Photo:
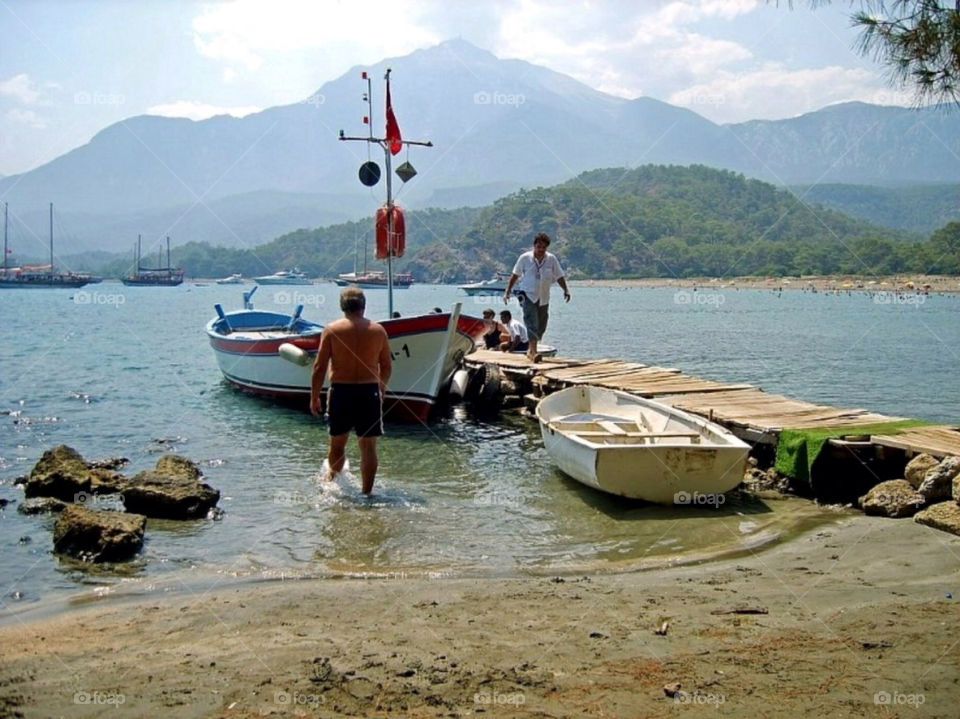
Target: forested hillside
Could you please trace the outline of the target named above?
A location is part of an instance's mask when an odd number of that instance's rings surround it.
[[[496,270],[509,270],[518,253],[528,248],[535,233],[545,231],[555,239],[552,247],[573,277],[664,277],[827,274],[832,273],[887,274],[899,272],[960,273],[960,254],[951,249],[959,223],[950,223],[927,240],[920,235],[874,225],[799,199],[792,193],[736,173],[702,167],[651,166],[630,169],[606,169],[587,172],[566,183],[552,187],[521,190],[486,207],[410,212],[407,216],[407,252],[396,267],[413,271],[418,281],[461,281],[489,276]],[[251,250],[219,248],[196,242],[176,249],[174,260],[197,278],[240,272],[249,277],[296,265],[313,276],[331,276],[363,266],[364,246],[370,247],[373,220],[295,231]],[[104,273],[117,275],[121,263],[116,263]],[[369,255],[369,267],[383,267]]]

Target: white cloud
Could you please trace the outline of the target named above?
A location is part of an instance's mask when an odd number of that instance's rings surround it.
[[[48,126],[46,121],[39,116],[32,110],[11,109],[5,113],[4,117],[11,122],[20,125],[25,125],[32,128],[43,129]]]
[[[201,120],[218,115],[230,115],[236,117],[241,117],[261,111],[263,108],[257,106],[221,107],[190,100],[179,100],[173,102],[156,105],[147,109],[147,114],[169,117],[181,117],[196,120]]]
[[[313,0],[293,0],[265,3],[260,0],[237,0],[233,2],[208,6],[193,21],[194,43],[201,55],[251,71],[260,69],[269,55],[277,53],[294,53],[307,49],[317,49],[332,55],[339,53],[356,58],[367,54],[372,62],[392,54],[404,54],[444,39],[426,31],[417,21],[417,15],[424,10],[424,5],[400,0],[368,0],[364,2],[317,2]]]
[[[834,66],[797,70],[789,70],[777,63],[768,63],[758,70],[741,73],[719,71],[710,81],[697,84],[671,94],[666,101],[689,108],[716,122],[737,122],[747,117],[770,119],[792,117],[829,104],[853,100],[872,102],[882,100],[881,104],[901,104],[894,93],[877,86],[875,74],[865,69]]]
[[[7,80],[0,82],[0,94],[12,97],[24,105],[31,105],[37,102],[40,96],[39,92],[27,74],[22,73],[12,77]]]

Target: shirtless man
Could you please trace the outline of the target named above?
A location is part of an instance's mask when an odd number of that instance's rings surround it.
[[[392,364],[387,335],[382,326],[364,317],[365,296],[357,286],[349,286],[341,292],[340,305],[345,317],[324,326],[317,356],[312,371],[310,403],[311,414],[320,415],[320,393],[329,364],[331,371],[331,382],[327,402],[330,442],[328,450],[329,479],[341,471],[345,461],[345,449],[351,428],[357,434],[361,457],[362,493],[371,494],[378,466],[376,446],[377,437],[383,434],[382,417],[382,398],[392,370]]]

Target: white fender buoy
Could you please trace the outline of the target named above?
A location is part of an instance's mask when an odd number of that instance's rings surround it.
[[[458,400],[462,400],[465,395],[470,375],[467,369],[459,369],[454,374],[452,378],[449,392],[452,398]]]
[[[312,357],[308,352],[290,343],[284,343],[279,346],[278,352],[280,357],[294,364],[301,366],[308,366],[312,361]]]

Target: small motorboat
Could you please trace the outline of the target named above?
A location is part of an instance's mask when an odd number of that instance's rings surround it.
[[[297,267],[292,270],[282,270],[270,275],[257,277],[253,280],[260,285],[307,285],[312,283],[305,273],[301,272]]]
[[[463,290],[468,296],[487,295],[503,295],[510,277],[510,273],[502,273],[498,272],[494,277],[483,281],[460,285],[459,289]]]
[[[216,284],[221,285],[225,285],[244,284],[244,280],[242,274],[238,273],[234,273],[227,277],[216,280]]]
[[[551,458],[564,473],[588,486],[613,494],[660,504],[717,504],[717,496],[736,487],[742,481],[749,450],[748,445],[721,426],[664,404],[623,392],[583,385],[562,390],[543,398],[535,409],[545,447]]]

